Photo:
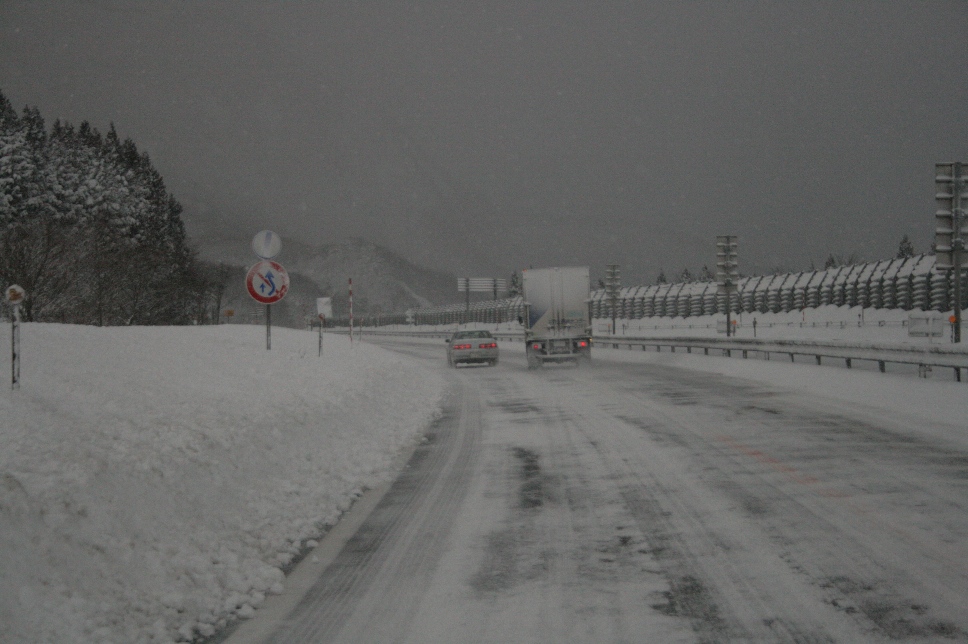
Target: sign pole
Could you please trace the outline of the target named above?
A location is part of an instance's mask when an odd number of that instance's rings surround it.
[[[20,326],[20,306],[16,304],[12,306],[12,389],[17,391],[20,387]]]
[[[353,342],[353,299],[352,282],[352,278],[349,278],[349,334],[351,346]]]
[[[271,350],[271,305],[267,304],[266,307],[266,328],[267,350]]]
[[[319,316],[319,325],[318,348],[318,357],[322,357],[323,343],[323,328],[325,320],[325,316],[321,314]]]

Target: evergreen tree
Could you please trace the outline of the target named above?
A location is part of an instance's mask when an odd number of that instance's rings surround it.
[[[699,282],[714,282],[716,279],[714,274],[709,269],[708,265],[704,265],[698,279]]]
[[[906,234],[905,234],[900,241],[896,258],[901,259],[906,259],[915,255],[915,251],[913,245]]]
[[[113,123],[104,137],[85,120],[76,130],[70,123],[55,122],[49,134],[37,108],[26,108],[20,117],[0,92],[0,282],[21,284],[29,294],[23,309],[25,319],[102,324],[175,324],[218,320],[203,303],[225,284],[207,275],[187,241],[180,204],[167,191],[162,177],[130,139],[122,141]]]
[[[508,282],[508,296],[513,298],[522,294],[522,290],[521,279],[517,271],[513,271]]]
[[[694,280],[693,276],[691,272],[688,268],[684,268],[680,273],[678,277],[678,282],[685,283],[692,283]]]
[[[659,274],[656,279],[656,285],[667,284],[668,282],[663,269],[660,268]]]

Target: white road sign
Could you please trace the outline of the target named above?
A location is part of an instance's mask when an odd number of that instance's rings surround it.
[[[281,238],[273,232],[268,230],[263,230],[256,234],[252,242],[252,248],[256,255],[263,259],[271,259],[279,254],[282,245]]]

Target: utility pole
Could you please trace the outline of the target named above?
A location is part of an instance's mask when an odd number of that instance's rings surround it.
[[[962,299],[962,277],[963,253],[965,245],[961,230],[965,217],[963,204],[968,202],[968,193],[962,162],[936,163],[936,236],[935,240],[936,252],[936,269],[951,271],[953,282],[953,343],[961,343]]]
[[[731,295],[737,291],[738,276],[737,249],[737,237],[732,235],[717,236],[716,246],[717,250],[717,292],[726,296],[726,333],[729,338],[732,334],[731,311],[732,306]]]
[[[621,285],[620,266],[616,264],[608,264],[606,270],[606,275],[605,282],[606,292],[610,305],[612,321],[612,333],[616,333],[617,307]]]

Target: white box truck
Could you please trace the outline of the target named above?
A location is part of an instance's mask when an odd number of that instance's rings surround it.
[[[577,362],[591,358],[591,334],[589,272],[588,267],[559,267],[555,268],[529,269],[522,271],[522,280],[525,311],[522,321],[525,328],[526,353],[529,368],[534,369],[546,362]]]

